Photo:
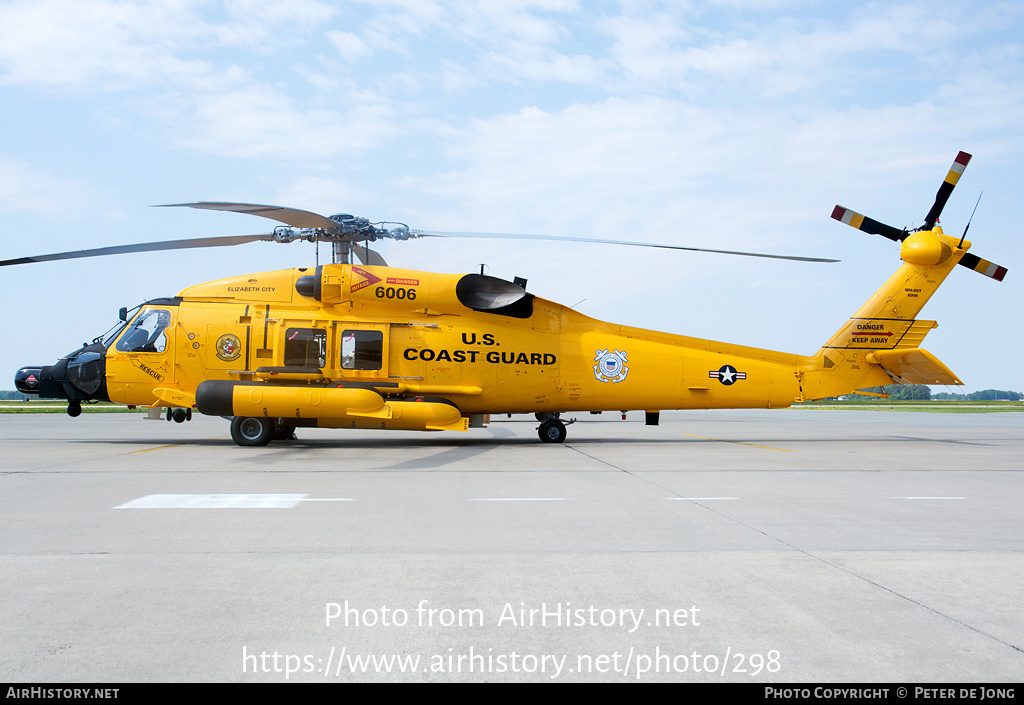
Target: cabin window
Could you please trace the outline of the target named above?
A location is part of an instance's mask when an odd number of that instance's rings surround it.
[[[148,309],[143,309],[121,337],[116,346],[116,351],[127,352],[142,352],[159,353],[165,350],[167,341],[165,331],[171,320],[170,312],[164,309]]]
[[[383,333],[379,331],[355,330],[344,330],[342,336],[341,365],[342,369],[353,370],[378,370],[382,368],[383,352]]]
[[[286,332],[286,336],[284,352],[286,367],[298,367],[323,368],[326,363],[326,331],[322,329],[290,328]]]

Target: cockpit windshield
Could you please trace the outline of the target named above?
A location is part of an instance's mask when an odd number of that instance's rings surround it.
[[[102,345],[104,349],[108,349],[111,344],[121,333],[127,325],[127,322],[120,321],[97,340],[93,342],[98,342]]]
[[[171,320],[170,312],[166,309],[145,307],[140,312],[121,337],[116,346],[116,351],[127,352],[164,352],[167,343],[165,331]]]

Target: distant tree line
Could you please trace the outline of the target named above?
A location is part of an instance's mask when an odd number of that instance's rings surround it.
[[[1023,393],[1010,391],[990,389],[964,394],[943,392],[932,394],[929,385],[887,385],[864,390],[876,394],[887,394],[891,400],[906,401],[999,401],[1003,400],[1014,401],[1021,401],[1024,397]],[[866,403],[872,403],[873,397],[869,396],[851,394],[844,397],[848,401],[860,401]]]
[[[948,393],[944,392],[933,395],[931,399],[942,400],[992,401],[1002,400],[1015,401],[1021,401],[1024,397],[1023,393],[1003,390],[987,389],[967,394]]]
[[[890,399],[904,401],[926,401],[932,399],[930,387],[926,385],[887,385],[882,388],[883,392],[890,395]]]
[[[27,401],[28,397],[20,392],[14,391],[6,391],[0,390],[0,400],[4,400]]]

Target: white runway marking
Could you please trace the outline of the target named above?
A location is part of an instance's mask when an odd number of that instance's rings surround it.
[[[531,501],[570,501],[572,498],[561,498],[557,497],[547,498],[533,498],[527,497],[517,498],[514,497],[510,498],[470,498],[469,501],[487,501],[500,502]]]
[[[899,497],[896,499],[913,500],[965,500],[967,497],[957,496],[907,496],[905,497]]]
[[[114,509],[168,509],[172,508],[195,509],[289,509],[305,499],[306,495],[302,494],[155,494],[146,496],[118,506]]]
[[[738,500],[738,497],[668,497],[665,499],[672,500],[697,501],[722,500]]]

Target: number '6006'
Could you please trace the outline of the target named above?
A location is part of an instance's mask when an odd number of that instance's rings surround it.
[[[375,290],[375,294],[377,298],[397,299],[404,299],[412,301],[416,299],[416,290],[412,288],[392,287],[377,286]]]

